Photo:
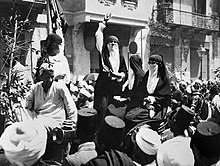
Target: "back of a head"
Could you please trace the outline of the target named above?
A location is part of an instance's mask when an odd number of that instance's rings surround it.
[[[182,105],[182,106],[178,108],[176,113],[172,116],[171,120],[170,120],[168,125],[170,126],[172,133],[173,131],[175,136],[176,135],[183,134],[185,129],[187,129],[189,126],[191,121],[192,121],[195,114],[193,110],[192,110],[188,107],[184,105]]]
[[[60,52],[59,48],[59,44],[63,43],[62,42],[62,38],[58,35],[54,33],[52,33],[48,35],[46,39],[45,46],[46,49],[48,54],[52,56],[53,56],[59,53]]]
[[[121,148],[122,142],[123,137],[125,128],[125,122],[121,119],[116,116],[112,115],[109,115],[105,117],[104,123],[102,127],[98,133],[98,135],[97,139],[100,144],[104,145],[107,150],[111,149],[115,149],[119,150]]]
[[[0,141],[0,146],[3,147],[5,154],[6,158],[8,159],[10,163],[17,165],[32,165],[39,160],[41,156],[45,153],[47,137],[47,132],[45,127],[41,124],[36,121],[35,121],[29,120],[31,121],[19,122],[13,123],[13,124],[7,127],[1,136]]]
[[[161,144],[160,137],[157,132],[151,129],[150,129],[148,125],[144,125],[143,127],[142,125],[136,135],[135,140],[136,138],[136,142],[138,146],[142,151],[148,155],[156,155],[158,148],[160,145]]]
[[[220,126],[217,124],[211,121],[207,121],[203,122],[200,122],[197,126],[196,131],[192,137],[191,142],[191,146],[193,145],[199,150],[201,154],[207,157],[211,157],[220,156]]]

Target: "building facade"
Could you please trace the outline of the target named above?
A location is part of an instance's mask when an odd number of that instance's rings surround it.
[[[178,78],[186,80],[196,79],[202,75],[202,79],[210,79],[214,78],[213,70],[218,67],[220,61],[219,52],[219,33],[219,7],[220,3],[216,0],[125,0],[59,0],[67,20],[69,27],[65,37],[65,55],[68,59],[72,75],[73,82],[78,77],[82,77],[91,72],[99,72],[98,53],[95,46],[95,32],[100,21],[102,21],[106,13],[112,13],[112,17],[109,21],[107,27],[104,32],[106,37],[113,34],[119,38],[120,42],[120,52],[125,58],[127,64],[131,53],[131,43],[135,42],[137,45],[137,52],[134,54],[138,54],[142,57],[144,70],[147,70],[148,64],[148,56],[152,53],[159,53],[163,55],[166,63],[171,65]],[[34,6],[30,16],[33,20],[33,33],[24,35],[24,38],[31,37],[33,41],[31,45],[31,49],[40,50],[34,52],[28,51],[21,59],[32,69],[33,69],[40,54],[42,43],[41,41],[45,40],[48,33],[47,26],[47,13],[46,0],[18,0],[17,2],[24,12],[22,13],[28,13],[28,9],[32,6]],[[167,40],[160,36],[152,35],[149,25],[149,20],[152,16],[154,12],[155,19],[159,22],[170,28],[171,34],[171,39]],[[206,51],[203,60],[198,55],[198,49],[202,44]],[[1,8],[10,7],[10,0],[0,0]],[[5,12],[1,9],[1,15],[4,16]]]

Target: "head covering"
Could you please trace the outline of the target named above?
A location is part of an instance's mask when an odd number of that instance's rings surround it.
[[[40,76],[44,74],[44,73],[48,73],[49,74],[54,75],[54,70],[50,64],[48,63],[43,63],[40,68],[40,72],[39,70]]]
[[[106,148],[107,149],[118,149],[121,145],[123,139],[125,128],[125,122],[121,119],[117,117],[112,115],[109,115],[105,117],[103,125],[98,134],[98,135],[97,139],[99,143],[104,145]]]
[[[48,54],[53,55],[55,55],[59,53],[59,49],[58,45],[62,43],[62,38],[58,35],[54,33],[52,33],[48,35],[46,39],[45,46]]]
[[[18,122],[14,123],[5,129],[0,139],[0,146],[2,146],[5,152],[5,155],[7,159],[8,159],[10,163],[22,166],[32,165],[39,160],[42,155],[44,154],[46,146],[47,137],[47,133],[46,128],[44,128],[41,124],[34,121],[28,121],[24,122]]]
[[[93,135],[95,131],[95,124],[97,115],[97,111],[95,109],[91,108],[83,108],[78,111],[78,115],[77,128],[76,132],[78,137],[81,139],[84,139],[88,138],[89,139],[92,135],[93,137]]]
[[[119,45],[119,39],[115,36],[112,35],[107,38],[107,42],[105,43],[108,43],[114,41],[116,41]]]
[[[130,64],[129,71],[129,78],[131,79],[128,79],[129,83],[129,89],[135,89],[144,76],[145,73],[142,67],[142,60],[140,56],[136,54],[130,57],[130,61],[129,66]],[[133,74],[134,72],[134,79],[132,79]]]
[[[194,135],[192,137],[191,143],[195,145],[195,147],[199,150],[201,154],[208,157],[212,157],[220,155],[220,126],[217,124],[211,121],[205,121],[207,122],[202,122],[197,125],[196,131]]]
[[[157,132],[149,128],[148,126],[144,125],[143,126],[142,125],[136,135],[136,142],[139,148],[145,153],[149,155],[155,155],[157,152],[158,148],[160,145],[161,144],[160,137]]]
[[[149,58],[149,62],[150,60],[155,61],[161,63],[163,62],[163,57],[161,55],[157,54],[152,54]]]
[[[179,128],[183,130],[187,129],[188,128],[191,121],[192,121],[195,114],[190,108],[184,105],[181,106],[183,107],[180,107],[174,115],[176,121]]]

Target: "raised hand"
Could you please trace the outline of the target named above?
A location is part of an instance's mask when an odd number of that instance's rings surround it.
[[[112,17],[111,14],[112,13],[107,13],[104,17],[104,21],[106,22]]]

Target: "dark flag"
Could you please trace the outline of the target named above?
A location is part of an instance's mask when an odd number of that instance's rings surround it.
[[[58,0],[48,0],[50,13],[50,16],[52,24],[52,29],[53,33],[57,33],[57,30],[62,30],[63,35],[65,35],[68,28],[68,24],[66,20],[66,18],[63,12],[63,10]]]

